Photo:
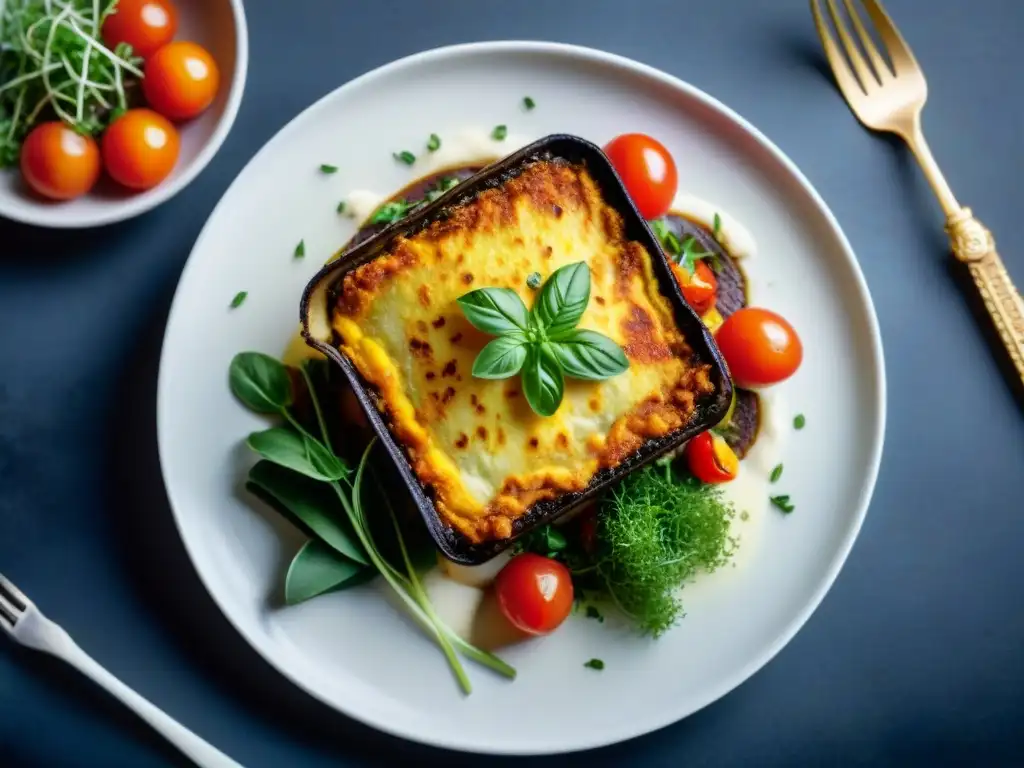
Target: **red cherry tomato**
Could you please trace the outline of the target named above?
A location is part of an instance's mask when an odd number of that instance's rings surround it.
[[[723,438],[710,432],[703,432],[694,437],[686,446],[685,453],[690,470],[694,476],[703,482],[715,484],[729,482],[737,476],[739,468],[739,461],[735,453]]]
[[[644,134],[624,134],[612,140],[604,149],[642,216],[649,220],[660,217],[668,211],[677,190],[678,176],[675,163],[669,152],[660,142]]]
[[[112,49],[123,42],[131,45],[136,55],[146,58],[173,39],[178,25],[177,11],[169,0],[118,0],[115,12],[107,18],[103,25],[102,34],[103,39]]]
[[[800,340],[792,326],[781,316],[769,310],[758,308],[743,308],[727,318],[715,335],[716,341],[728,365],[734,381],[739,387],[748,388],[771,385],[782,381],[791,376],[799,367],[802,361],[803,351]]]
[[[189,42],[172,42],[156,51],[147,61],[142,86],[145,97],[152,108],[172,120],[186,120],[195,117],[208,108],[215,98],[219,86],[220,76],[217,65],[210,53],[200,46]]]
[[[495,591],[500,606],[507,619],[517,628],[532,635],[541,635],[550,633],[563,623],[571,611],[573,600],[573,587],[569,571],[562,563],[533,553],[523,553],[513,558],[499,573],[495,582]]]
[[[180,139],[174,126],[164,117],[148,109],[135,109],[128,111],[108,127],[103,137],[102,148],[104,164],[110,176],[123,185],[133,189],[144,190],[154,187],[170,175],[177,161],[180,148]]]
[[[711,268],[703,261],[697,261],[692,275],[683,267],[675,263],[671,263],[672,270],[686,300],[698,315],[703,316],[715,306],[717,290],[717,280]]]
[[[101,172],[100,154],[96,142],[90,137],[80,135],[61,122],[49,122],[37,126],[26,138],[21,149],[20,162],[23,175],[30,187],[43,196],[56,200],[69,200],[84,194],[94,186]]]

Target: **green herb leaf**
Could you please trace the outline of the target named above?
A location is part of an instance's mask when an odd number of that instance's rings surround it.
[[[431,133],[426,146],[428,151],[433,152],[437,150],[441,147],[441,141],[440,137],[436,133]]]
[[[504,379],[519,373],[525,363],[527,355],[527,341],[524,335],[518,332],[499,336],[488,343],[480,352],[474,362],[472,369],[472,375],[477,378],[486,379]]]
[[[426,193],[426,201],[432,202],[445,193],[459,184],[460,182],[457,177],[444,177],[437,183],[435,187]]]
[[[285,583],[285,600],[288,605],[294,605],[329,592],[363,583],[377,574],[375,570],[354,562],[338,554],[320,540],[309,540],[297,553],[287,571]]]
[[[544,529],[545,542],[549,557],[566,549],[568,543],[563,533],[553,526],[547,525]]]
[[[244,303],[248,296],[248,291],[239,291],[233,298],[230,304],[230,308],[235,309],[239,307]]]
[[[551,339],[574,328],[580,320],[586,309],[590,298],[590,270],[585,262],[577,262],[562,267],[554,272],[543,285],[532,310],[532,315]]]
[[[595,331],[576,328],[557,336],[551,343],[556,359],[566,375],[578,379],[597,381],[607,379],[621,374],[629,369],[629,362],[622,348],[610,338]]]
[[[299,259],[304,258],[306,253],[305,244],[304,240],[301,240],[296,247],[294,253],[295,258]]]
[[[271,356],[256,352],[242,352],[234,357],[229,368],[229,386],[235,397],[250,410],[260,414],[276,414],[292,404],[293,398],[291,379],[287,369],[281,362]]]
[[[523,391],[527,401],[536,413],[545,417],[553,415],[557,410],[563,398],[564,390],[564,380],[562,371],[549,344],[543,343],[538,345],[531,345],[528,350],[526,362],[523,367],[522,378]]]
[[[806,417],[802,414],[798,414],[794,419],[794,429],[800,430],[804,428],[806,424]]]
[[[780,463],[774,467],[771,473],[769,478],[771,483],[775,483],[781,478],[783,471],[783,464]]]
[[[491,136],[494,140],[501,141],[505,140],[508,134],[508,130],[506,125],[497,125],[493,130]]]
[[[319,170],[324,174],[330,175],[338,172],[338,167],[332,165],[326,164],[321,164]]]
[[[415,206],[405,201],[399,200],[384,203],[370,216],[369,224],[388,224],[405,217],[411,209]]]
[[[346,209],[346,202],[341,200],[337,206],[336,210],[338,214],[343,214]]]
[[[342,555],[351,560],[367,566],[370,562],[365,550],[344,514],[336,495],[323,483],[304,476],[268,461],[260,461],[249,470],[247,487],[271,498],[293,518],[295,522]]]
[[[720,238],[722,222],[719,212],[715,212],[713,219],[713,235],[717,241]]]
[[[593,658],[583,664],[588,668],[600,671],[605,669],[605,664],[601,659]]]
[[[541,274],[535,271],[529,274],[526,281],[528,287],[534,290],[540,288],[543,282]]]
[[[458,298],[457,302],[469,322],[478,330],[495,335],[518,331],[526,332],[529,322],[529,314],[522,300],[516,292],[507,288],[482,288],[470,292]]]
[[[247,441],[250,448],[265,459],[279,465],[314,479],[329,482],[342,479],[349,474],[349,470],[341,460],[328,450],[318,441],[285,428],[276,427],[264,431],[251,434]]]
[[[689,235],[681,243],[682,253],[678,263],[687,270],[689,274],[693,274],[695,270],[697,261],[708,259],[712,261],[712,266],[716,271],[720,271],[720,265],[718,262],[717,254],[709,251],[705,251],[701,249],[695,237]]]
[[[789,495],[778,495],[769,497],[771,503],[783,512],[788,514],[794,511],[795,507],[791,502]]]
[[[416,156],[411,152],[402,150],[404,151],[393,153],[394,159],[407,165],[413,165],[416,160]]]
[[[526,96],[523,100],[523,104],[526,110],[531,110],[535,108],[536,104],[534,100],[530,96]]]

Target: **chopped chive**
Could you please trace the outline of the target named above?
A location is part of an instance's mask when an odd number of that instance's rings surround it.
[[[235,295],[230,304],[230,308],[235,309],[241,306],[245,301],[247,299],[248,293],[247,291],[240,291]]]
[[[583,664],[585,667],[596,670],[603,670],[605,667],[605,663],[601,659],[593,658]]]
[[[527,286],[532,289],[535,290],[541,287],[542,283],[542,277],[540,273],[535,271],[528,276],[526,280]]]
[[[304,240],[300,240],[294,251],[294,257],[298,259],[304,258],[306,253],[305,244]]]
[[[603,624],[604,618],[598,609],[594,606],[591,605],[586,607],[586,617],[588,618],[595,619]]]
[[[426,147],[428,151],[433,152],[437,150],[441,147],[441,139],[437,134],[433,133],[429,137]]]
[[[415,155],[408,151],[402,150],[404,151],[393,153],[394,159],[407,165],[412,165],[415,163],[416,159]]]
[[[338,205],[336,211],[337,209],[337,213],[341,214],[345,212],[346,208],[346,203],[345,201],[341,201]]]
[[[526,110],[531,110],[535,108],[536,104],[534,100],[529,96],[525,96],[523,100],[523,104]]]
[[[803,414],[799,414],[795,416],[793,424],[795,429],[800,430],[804,428],[806,423],[806,419]]]
[[[779,463],[781,464],[776,465],[772,471],[769,478],[771,483],[774,483],[778,481],[782,475],[783,471],[783,464]]]
[[[778,495],[769,497],[770,501],[773,505],[784,513],[788,514],[794,511],[795,507],[791,502],[789,495]]]
[[[718,239],[720,235],[722,222],[721,219],[720,214],[716,212],[713,218],[713,234],[716,239]]]
[[[491,136],[494,140],[501,141],[505,140],[508,134],[508,130],[506,125],[497,125],[493,130]]]
[[[322,164],[318,167],[320,171],[325,174],[334,174],[339,170],[337,166],[332,165],[328,164]]]

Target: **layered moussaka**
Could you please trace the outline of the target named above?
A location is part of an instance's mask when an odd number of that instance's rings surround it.
[[[649,254],[641,244],[625,239],[622,216],[602,199],[600,189],[584,166],[560,160],[536,160],[500,184],[449,207],[443,215],[413,235],[396,237],[379,256],[346,274],[333,293],[330,319],[338,346],[377,393],[380,409],[443,521],[475,543],[511,537],[515,522],[537,503],[584,490],[601,469],[618,467],[647,441],[668,435],[688,425],[699,397],[714,390],[707,365],[694,363],[691,349],[677,327],[669,301],[660,292]],[[537,271],[544,279],[562,266],[582,260],[591,270],[591,296],[578,327],[601,332],[622,346],[630,364],[626,373],[601,381],[566,380],[564,398],[553,417],[538,416],[524,399],[519,376],[499,381],[473,378],[473,359],[492,338],[469,325],[456,300],[476,288],[503,287],[516,291],[529,308],[537,295],[526,279]]]

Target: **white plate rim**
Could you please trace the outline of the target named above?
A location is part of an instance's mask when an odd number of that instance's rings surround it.
[[[461,752],[503,755],[560,754],[606,746],[650,733],[682,720],[726,695],[762,668],[782,650],[809,619],[835,581],[862,528],[878,476],[883,449],[887,411],[887,388],[883,348],[878,318],[864,276],[849,241],[828,205],[793,161],[762,132],[735,111],[697,87],[663,71],[621,55],[574,44],[524,40],[496,40],[437,47],[386,63],[349,81],[321,97],[282,127],[248,162],[217,203],[191,251],[199,252],[212,222],[238,184],[240,175],[281,142],[285,142],[298,123],[340,94],[399,71],[451,57],[485,54],[531,53],[563,56],[580,62],[608,65],[655,81],[684,94],[737,126],[783,167],[821,214],[853,274],[855,294],[865,309],[872,358],[877,362],[873,384],[878,397],[868,469],[856,501],[856,514],[819,584],[804,607],[755,659],[719,682],[700,705],[668,711],[660,718],[620,732],[597,734],[585,743],[573,743],[545,749],[479,749],[411,730],[390,722],[380,722],[343,709],[288,671],[234,615],[234,609],[212,589],[194,554],[194,548],[176,510],[173,490],[164,482],[174,522],[197,575],[218,608],[250,646],[291,683],[339,713],[385,733],[419,743]],[[167,477],[163,419],[167,374],[163,352],[181,297],[176,291],[165,327],[157,386],[157,442],[162,475]],[[194,264],[190,254],[178,282],[182,283]]]
[[[171,183],[159,185],[151,191],[133,196],[97,214],[81,215],[51,215],[50,209],[38,207],[0,209],[0,216],[19,223],[51,229],[93,229],[135,218],[167,202],[188,186],[208,165],[226,140],[233,127],[240,109],[247,81],[249,58],[249,40],[247,20],[242,0],[228,0],[235,23],[236,62],[230,81],[230,92],[223,113],[205,146],[192,160],[185,171]]]

